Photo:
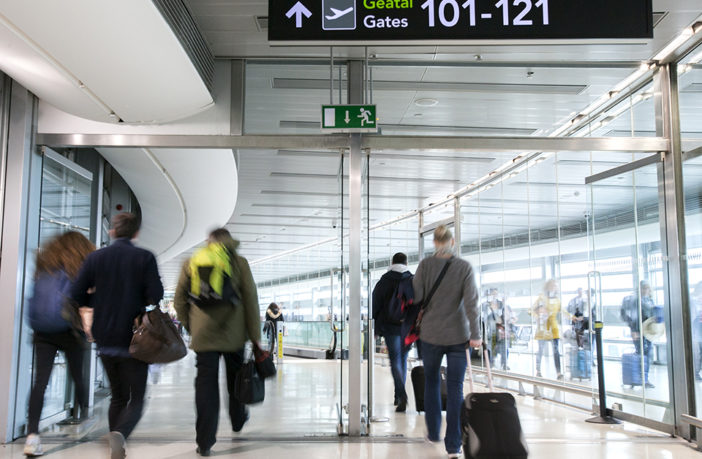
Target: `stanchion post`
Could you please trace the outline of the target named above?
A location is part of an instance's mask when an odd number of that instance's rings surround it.
[[[618,424],[621,422],[614,418],[607,413],[606,400],[606,395],[604,371],[604,363],[602,337],[603,322],[597,320],[594,327],[595,329],[595,338],[597,354],[598,392],[599,390],[599,403],[600,415],[586,420],[585,422],[601,424]]]
[[[277,354],[278,362],[281,363],[283,362],[284,350],[284,346],[283,342],[284,336],[284,324],[281,320],[276,322],[277,328],[276,332],[277,334]]]

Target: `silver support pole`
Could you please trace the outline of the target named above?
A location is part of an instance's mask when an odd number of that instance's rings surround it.
[[[658,167],[660,222],[662,254],[667,260],[663,265],[665,291],[667,332],[669,337],[667,352],[669,365],[668,369],[670,393],[670,399],[673,406],[675,430],[677,434],[687,439],[691,437],[690,426],[681,419],[683,414],[698,415],[695,411],[695,387],[693,363],[693,350],[686,250],[685,207],[683,184],[682,157],[679,111],[677,64],[669,64],[659,67],[654,76],[654,87],[657,135],[670,140],[670,150],[665,153],[664,160]]]
[[[369,313],[367,333],[368,339],[368,358],[367,362],[368,368],[367,373],[368,377],[367,385],[368,383],[368,413],[367,426],[370,427],[370,423],[374,418],[374,363],[375,351],[374,328],[374,321],[371,317],[371,313],[370,298],[369,299]]]
[[[350,436],[359,436],[363,434],[361,421],[362,413],[362,371],[361,290],[362,277],[361,266],[361,242],[362,220],[361,212],[362,194],[362,166],[363,152],[361,146],[362,139],[360,134],[350,134],[349,174],[349,327],[349,381],[348,385],[349,395],[349,427],[348,432]],[[364,68],[362,61],[348,61],[348,103],[362,103],[363,96]]]
[[[456,245],[455,250],[456,256],[461,257],[461,221],[460,202],[460,198],[456,197],[454,200],[454,236]]]
[[[97,170],[97,192],[94,198],[96,200],[95,207],[94,223],[96,226],[94,243],[99,249],[102,245],[102,241],[103,203],[104,177],[105,159],[99,156]],[[95,385],[97,374],[97,353],[96,346],[94,343],[90,345],[90,350],[86,353],[89,358],[87,376],[87,383],[85,386],[88,393],[88,400],[89,414],[92,416],[95,399]]]
[[[360,146],[360,134],[351,134],[351,146],[349,164],[349,287],[349,381],[349,436],[361,436],[361,399],[362,377],[361,327],[361,174],[362,152]]]
[[[424,225],[424,213],[420,210],[418,217],[418,247],[419,253],[418,258],[418,262],[424,258],[423,253],[424,255],[424,238],[422,233],[422,229]]]

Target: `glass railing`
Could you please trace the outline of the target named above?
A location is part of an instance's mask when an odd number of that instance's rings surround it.
[[[332,324],[327,321],[305,321],[301,322],[283,322],[285,328],[284,341],[284,346],[298,346],[319,349],[327,349],[331,346],[333,337]],[[348,349],[348,332],[343,333],[343,347]],[[262,339],[264,343],[268,343],[268,337],[265,332],[262,332]],[[343,325],[339,322],[334,322],[334,326],[338,329]],[[341,343],[337,343],[337,349],[339,349]],[[340,332],[336,339],[340,339]]]

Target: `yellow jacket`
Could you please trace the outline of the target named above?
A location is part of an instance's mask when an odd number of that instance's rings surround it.
[[[560,338],[559,321],[559,314],[561,310],[561,302],[559,297],[549,298],[542,293],[534,304],[530,312],[535,320],[535,334],[534,336],[536,340],[551,340]]]

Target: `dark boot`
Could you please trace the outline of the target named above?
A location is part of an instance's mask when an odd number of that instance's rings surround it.
[[[399,399],[398,402],[397,407],[395,411],[398,412],[405,412],[407,407],[407,398],[401,398],[403,399]]]

